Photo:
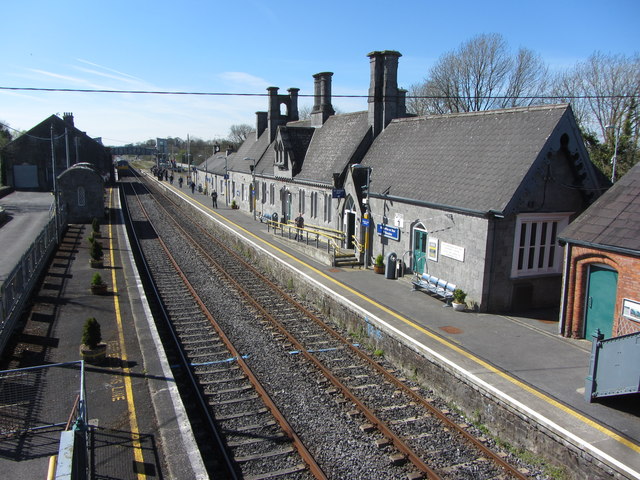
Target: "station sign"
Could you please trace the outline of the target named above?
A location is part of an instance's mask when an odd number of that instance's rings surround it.
[[[362,218],[361,223],[362,226],[364,227],[368,227],[370,224],[370,220],[366,218]]]
[[[394,227],[387,225],[377,224],[377,234],[384,237],[399,241],[400,232],[399,228]]]
[[[346,194],[345,190],[343,189],[334,189],[336,188],[332,189],[332,198],[345,198]]]

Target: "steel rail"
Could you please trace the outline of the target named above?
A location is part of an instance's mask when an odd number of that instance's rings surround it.
[[[316,478],[320,480],[327,480],[326,476],[293,428],[243,358],[212,315],[170,252],[167,246],[158,235],[157,239],[180,277],[207,319],[247,377],[249,381],[285,433],[290,439],[311,473]],[[174,224],[193,245],[206,255],[204,251],[192,237],[170,216]],[[154,225],[145,209],[141,206],[151,226]],[[164,209],[162,203],[157,203]]]
[[[311,319],[379,373],[387,380],[413,399],[439,419],[445,426],[461,436],[480,452],[488,457],[495,464],[500,467],[509,475],[520,480],[525,480],[529,478],[507,462],[477,438],[448,417],[436,407],[410,388],[372,359],[343,336],[330,327],[313,313],[282,290],[282,288],[265,276],[236,252],[217,239],[199,223],[194,222],[195,226],[205,235],[243,265],[243,272],[250,271],[252,276],[258,278],[265,283],[285,301]],[[245,297],[269,319],[274,318],[274,322],[278,328],[305,357],[310,356],[310,361],[323,365],[290,335],[280,323],[252,297],[250,293],[223,268],[220,263],[207,252],[194,240],[194,244],[211,263],[218,266],[219,272],[241,291]],[[440,478],[435,472],[412,452],[410,448],[398,437],[398,444],[381,429],[385,436],[422,471],[432,476],[428,478]],[[354,395],[344,393],[349,389],[330,373],[327,378],[351,400],[357,405],[361,405],[366,408]],[[373,418],[369,420],[375,425],[382,424],[391,435],[396,436],[382,421],[369,411]],[[170,202],[180,208],[173,200],[165,196]],[[178,225],[185,235],[192,236]],[[165,211],[170,215],[165,206],[160,204]],[[326,367],[318,367],[323,371]],[[413,462],[413,456],[418,462]],[[368,415],[362,410],[366,417]]]
[[[209,411],[209,408],[198,387],[198,382],[190,368],[188,368],[189,362],[182,348],[180,348],[180,342],[169,319],[169,315],[161,301],[157,303],[162,312],[162,315],[169,328],[174,344],[178,347],[177,351],[181,361],[188,376],[191,384],[197,393],[197,397],[201,410],[205,415],[209,430],[213,432],[215,439],[220,451],[229,474],[235,480],[239,480],[234,463],[228,454],[227,449],[221,436]],[[131,230],[137,249],[141,254],[142,263],[148,278],[152,278],[149,266],[143,254],[143,250],[135,230],[132,225]],[[148,215],[144,207],[134,186],[130,187],[147,219]],[[154,282],[150,282],[156,298],[160,299],[161,297]],[[124,205],[129,219],[132,219],[128,203],[125,198]],[[149,220],[149,225],[155,232],[155,229]],[[122,196],[126,197],[123,187]],[[156,231],[156,239],[160,238]]]

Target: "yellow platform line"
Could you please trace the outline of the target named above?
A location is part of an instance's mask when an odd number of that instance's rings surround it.
[[[126,367],[128,360],[124,337],[123,326],[118,295],[116,272],[114,265],[114,256],[113,227],[109,222],[109,250],[111,270],[114,306],[118,331],[118,338],[120,346],[123,373],[131,434],[134,456],[135,461],[140,464],[144,464],[144,458],[140,438],[132,385],[130,368]],[[138,473],[136,477],[140,480],[148,478],[144,473]],[[113,191],[111,188],[109,198],[109,208],[111,208]]]
[[[430,331],[383,305],[357,291],[298,258],[239,225],[211,208],[204,205],[194,198],[190,197],[197,204],[210,211],[246,234],[317,274],[344,290],[354,295],[373,306],[381,310],[414,329],[426,335],[430,338],[483,367],[522,389],[534,395],[554,407],[577,419],[640,454],[640,445],[633,442],[554,399],[505,372],[499,369],[444,338]]]

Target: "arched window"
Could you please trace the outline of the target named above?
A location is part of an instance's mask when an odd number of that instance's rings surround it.
[[[83,208],[86,204],[86,196],[85,189],[82,185],[77,188],[77,196],[78,206]]]

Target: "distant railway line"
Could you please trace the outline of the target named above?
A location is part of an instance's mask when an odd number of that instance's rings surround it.
[[[165,342],[180,362],[185,385],[191,384],[194,420],[209,470],[219,476],[222,469],[229,478],[374,478],[378,479],[431,478],[453,479],[528,478],[504,458],[505,454],[495,452],[486,438],[414,384],[396,376],[382,363],[335,329],[219,240],[211,227],[202,224],[140,177],[128,176],[123,179],[123,192],[131,225],[149,270],[162,312],[167,321]],[[210,448],[211,439],[216,439],[216,448]]]

